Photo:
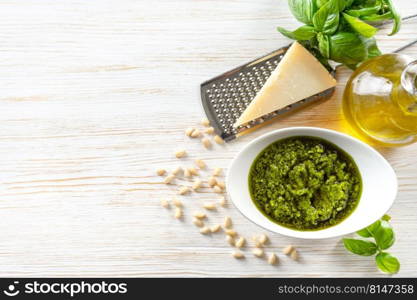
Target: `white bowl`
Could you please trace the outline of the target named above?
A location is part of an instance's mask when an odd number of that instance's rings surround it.
[[[227,176],[227,189],[231,199],[240,212],[250,220],[270,231],[293,237],[307,239],[319,239],[335,237],[348,234],[359,230],[371,224],[383,216],[389,209],[395,200],[398,186],[396,174],[390,165],[376,150],[364,143],[348,135],[334,131],[315,127],[292,127],[271,132],[257,138],[244,147],[232,162],[229,168]],[[337,225],[325,229],[313,231],[300,231],[289,229],[271,221],[260,212],[251,199],[248,182],[248,177],[251,166],[257,155],[269,145],[274,142],[292,136],[309,136],[322,138],[338,146],[350,155],[358,166],[362,179],[363,189],[358,205],[351,215]]]

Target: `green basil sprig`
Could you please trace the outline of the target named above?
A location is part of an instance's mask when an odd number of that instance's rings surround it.
[[[383,251],[391,247],[395,241],[395,234],[389,222],[391,218],[386,214],[382,219],[377,221],[369,226],[357,232],[361,237],[373,239],[375,241],[364,240],[360,239],[344,238],[343,241],[345,248],[352,253],[363,256],[372,256],[376,254],[375,258],[376,264],[381,271],[386,273],[393,274],[398,272],[400,268],[400,263],[397,258],[388,253]]]
[[[276,28],[280,33],[291,39],[299,41],[313,53],[315,53],[317,57],[323,64],[328,65],[328,60],[332,60],[343,64],[353,69],[355,69],[361,62],[382,54],[378,48],[374,37],[378,30],[374,25],[386,20],[392,20],[394,25],[390,35],[394,35],[400,30],[401,24],[401,18],[394,6],[392,0],[287,0],[291,11],[297,20],[305,24],[294,31],[290,31],[280,27]]]

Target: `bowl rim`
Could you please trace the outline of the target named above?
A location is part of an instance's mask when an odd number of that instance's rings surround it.
[[[325,237],[310,235],[312,236],[297,236],[272,230],[253,220],[243,212],[239,206],[235,202],[229,193],[230,187],[230,180],[229,180],[232,167],[239,158],[241,154],[259,141],[274,135],[284,133],[290,133],[294,131],[313,131],[322,132],[339,135],[347,139],[351,142],[360,144],[372,152],[382,160],[386,167],[387,167],[393,172],[395,181],[393,185],[395,188],[393,200],[389,204],[385,213],[388,212],[394,203],[398,193],[398,177],[390,163],[374,148],[364,142],[345,133],[325,128],[310,126],[295,126],[293,127],[289,127],[277,129],[270,132],[268,132],[257,137],[248,143],[237,153],[228,166],[226,177],[226,191],[233,204],[242,215],[252,223],[272,233],[282,235],[293,238],[308,240],[330,239],[344,236],[351,233],[342,233],[326,236]],[[302,233],[306,232],[310,233],[319,232],[322,230],[312,231],[299,231],[290,228],[290,230]],[[376,218],[372,218],[368,226],[375,222],[383,216]],[[274,223],[278,227],[289,229],[287,227]],[[288,137],[277,138],[275,142],[280,140],[291,136],[286,136]],[[337,146],[350,155],[343,147],[336,145]],[[294,135],[293,136],[303,136],[303,134]],[[271,222],[266,216],[264,216],[265,219]],[[353,214],[350,214],[345,220],[349,218]],[[310,133],[312,137],[316,136],[312,133]],[[309,136],[307,132],[305,136]],[[328,142],[334,143],[332,140]]]

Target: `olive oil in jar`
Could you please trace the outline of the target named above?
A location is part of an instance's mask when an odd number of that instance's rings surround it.
[[[348,82],[344,93],[343,106],[343,111],[346,119],[351,126],[363,139],[386,146],[399,146],[417,141],[417,62],[406,56],[397,54],[386,54],[370,60],[362,64],[352,75]]]

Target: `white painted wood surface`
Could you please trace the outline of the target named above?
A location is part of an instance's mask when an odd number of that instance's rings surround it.
[[[183,135],[184,128],[197,124],[202,117],[198,88],[202,81],[289,43],[274,30],[277,25],[296,27],[284,0],[157,0],[133,0],[71,1],[35,0],[18,1],[2,0],[0,4],[0,236],[0,276],[312,276],[384,276],[376,270],[372,259],[347,254],[338,238],[322,241],[302,241],[274,235],[267,251],[278,251],[291,242],[298,247],[302,259],[297,263],[281,255],[281,265],[273,267],[247,253],[248,259],[240,262],[232,259],[223,235],[203,236],[191,224],[191,214],[205,200],[219,198],[207,190],[184,198],[186,219],[180,223],[159,205],[159,200],[175,195],[175,186],[167,187],[155,173],[156,168],[191,164],[194,158],[204,159],[212,167],[226,167],[238,150],[252,139],[275,128],[302,125],[321,126],[345,131],[340,112],[341,91],[350,71],[340,70],[338,92],[331,100],[301,111],[230,144],[207,151],[195,140],[190,140]],[[417,264],[415,249],[417,242],[417,144],[399,149],[381,150],[397,171],[400,185],[399,195],[390,212],[398,239],[391,251],[400,258],[403,266],[398,276],[416,276]],[[233,206],[209,215],[213,225],[227,215],[232,215],[237,232],[249,237],[263,231],[247,220]],[[416,37],[417,21],[405,23],[401,33],[394,37],[380,36],[381,47],[387,52]],[[417,12],[416,1],[396,0],[404,15]],[[185,148],[191,155],[180,163],[172,155],[177,148]],[[417,58],[417,46],[404,52]]]

